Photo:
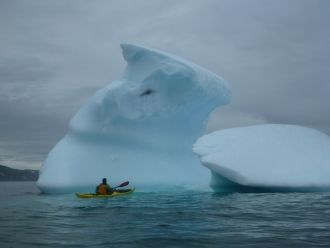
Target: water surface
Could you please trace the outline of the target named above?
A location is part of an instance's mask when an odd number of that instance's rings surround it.
[[[243,193],[221,194],[212,192],[184,190],[156,192],[136,192],[131,195],[108,199],[79,199],[72,195],[58,195],[54,196],[40,194],[33,182],[0,182],[0,247],[330,247],[330,193]]]

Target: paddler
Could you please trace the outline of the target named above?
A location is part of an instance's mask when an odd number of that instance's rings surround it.
[[[97,186],[96,189],[96,194],[105,195],[111,195],[113,192],[113,190],[109,184],[107,184],[107,180],[108,179],[104,178],[102,179],[102,183]]]

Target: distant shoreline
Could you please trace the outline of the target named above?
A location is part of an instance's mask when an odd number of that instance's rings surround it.
[[[39,175],[39,171],[37,170],[24,169],[22,170],[18,169],[14,169],[6,166],[0,165],[0,182],[3,181],[37,181]]]

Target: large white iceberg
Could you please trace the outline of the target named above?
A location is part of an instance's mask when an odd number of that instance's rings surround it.
[[[201,166],[198,159],[191,150],[191,146],[203,132],[210,112],[219,105],[227,104],[230,100],[230,92],[225,81],[213,73],[194,64],[174,56],[153,49],[127,44],[122,44],[122,51],[127,64],[126,70],[120,79],[112,82],[106,87],[98,91],[71,121],[68,132],[65,136],[50,152],[42,167],[37,185],[43,192],[52,193],[72,192],[78,190],[91,190],[104,176],[113,184],[128,180],[137,187],[151,187],[165,185],[177,186],[207,184],[209,179],[209,171]]]
[[[255,126],[234,128],[218,131],[204,136],[195,143],[193,149],[195,153],[199,155],[203,165],[210,169],[212,173],[212,177],[211,186],[217,191],[305,191],[326,190],[330,190],[330,140],[329,136],[313,129],[294,125],[269,124]]]

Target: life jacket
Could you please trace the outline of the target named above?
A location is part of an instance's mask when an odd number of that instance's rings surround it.
[[[104,195],[108,194],[108,189],[107,185],[103,184],[100,184],[98,188],[98,194]]]

